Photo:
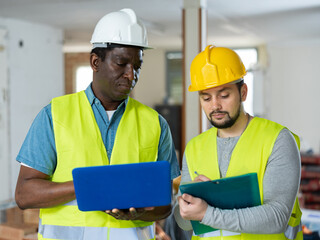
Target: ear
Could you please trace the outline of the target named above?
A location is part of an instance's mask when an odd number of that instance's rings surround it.
[[[101,62],[101,60],[95,53],[91,53],[90,58],[90,65],[92,69],[94,72],[98,72],[99,71],[99,67]]]
[[[241,101],[244,102],[246,100],[247,96],[248,89],[246,83],[244,83],[241,87],[240,91],[241,97]]]

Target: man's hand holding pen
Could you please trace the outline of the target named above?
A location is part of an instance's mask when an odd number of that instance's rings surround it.
[[[200,182],[211,181],[211,179],[210,179],[204,175],[200,174],[196,171],[194,173],[198,176],[192,181],[195,182]]]
[[[207,209],[208,205],[205,201],[200,198],[194,197],[188,194],[182,194],[184,195],[178,197],[179,206],[180,210],[180,214],[184,219],[189,220],[196,220],[201,221],[203,218]],[[194,180],[193,182],[198,182],[211,181],[208,177],[198,174],[195,170],[195,174],[197,174],[197,176]]]

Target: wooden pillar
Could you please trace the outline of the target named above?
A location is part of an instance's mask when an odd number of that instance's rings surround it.
[[[187,142],[192,138],[202,132],[204,126],[203,115],[200,105],[198,96],[198,92],[189,92],[188,88],[190,84],[190,65],[195,56],[202,51],[206,47],[207,37],[207,29],[206,25],[207,19],[206,4],[206,0],[184,0],[184,7],[182,17],[183,51],[183,95],[182,118],[182,149],[184,150]]]

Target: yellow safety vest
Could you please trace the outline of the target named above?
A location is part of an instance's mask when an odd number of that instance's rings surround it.
[[[253,172],[257,173],[261,200],[261,204],[263,204],[263,179],[268,159],[272,151],[275,142],[280,132],[284,127],[274,122],[262,118],[254,117],[251,121],[247,128],[240,137],[232,153],[226,177],[235,176]],[[188,144],[186,148],[186,159],[190,175],[193,180],[196,177],[195,170],[211,179],[219,179],[220,176],[217,153],[217,128],[212,128],[207,131],[192,139]],[[303,239],[302,229],[300,221],[301,219],[301,212],[297,198],[285,233],[279,234],[255,234],[239,233],[221,230],[208,233],[192,237],[193,240],[199,239],[222,240],[270,240]],[[299,138],[294,135],[298,145],[299,147]]]
[[[56,169],[52,177],[52,182],[64,182],[72,180],[72,169],[77,167],[106,165],[110,164],[103,141],[90,104],[84,91],[52,99],[52,116],[57,154],[57,164]],[[55,207],[40,209],[40,218],[38,239],[96,239],[119,240],[127,239],[142,240],[146,240],[155,239],[155,226],[153,222],[117,220],[102,211],[83,212],[78,210],[76,200]],[[132,163],[156,161],[161,130],[157,112],[133,99],[129,98],[125,111],[118,126],[111,158],[111,164],[117,164]]]

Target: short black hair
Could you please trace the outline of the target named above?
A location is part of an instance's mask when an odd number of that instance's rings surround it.
[[[95,54],[100,58],[103,63],[104,61],[106,56],[106,52],[111,49],[109,48],[102,48],[99,47],[95,48],[91,50],[91,54]]]
[[[238,89],[240,94],[241,94],[241,87],[242,87],[244,83],[244,79],[239,79],[240,81],[236,83],[236,85]]]

